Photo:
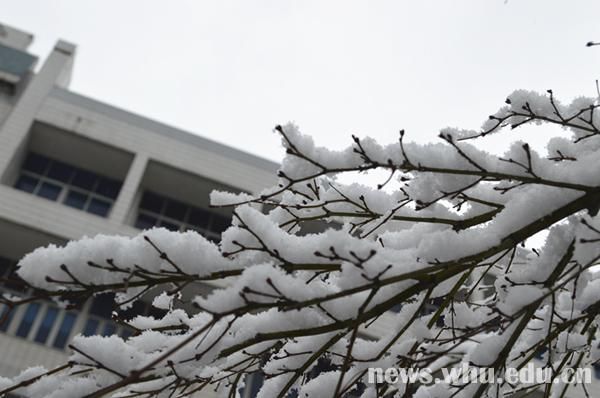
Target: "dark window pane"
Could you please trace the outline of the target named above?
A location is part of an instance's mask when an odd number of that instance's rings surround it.
[[[10,324],[13,317],[14,311],[10,311],[9,307],[4,305],[2,311],[0,311],[0,331],[5,332],[8,328]]]
[[[99,320],[93,318],[89,318],[86,322],[86,323],[82,332],[83,336],[91,336],[96,334],[99,324]]]
[[[17,266],[15,261],[2,257],[0,257],[0,279],[3,279],[0,283],[0,293],[2,292],[3,288],[5,288],[16,291],[21,291],[21,292],[26,290],[24,283],[16,273]]]
[[[54,341],[53,346],[60,349],[64,348],[67,342],[76,319],[77,315],[73,313],[66,313],[59,328],[58,332]]]
[[[119,311],[119,317],[123,319],[131,319],[139,315],[145,315],[147,306],[146,304],[139,301],[137,301],[132,304],[133,305],[125,310],[123,310]]]
[[[21,175],[17,181],[15,185],[15,188],[31,193],[33,193],[39,181],[37,178],[32,177],[25,175]]]
[[[547,351],[547,349],[545,346],[544,348],[538,349],[535,353],[535,358],[541,361],[544,357],[544,355]]]
[[[8,289],[19,292],[25,292],[28,287],[24,282],[16,273],[16,266],[13,266],[11,271],[8,275],[4,286]]]
[[[35,341],[41,343],[45,343],[57,317],[58,313],[57,309],[53,307],[49,307],[47,310],[35,337]]]
[[[109,336],[115,334],[117,328],[115,324],[111,322],[106,322],[106,323],[101,334],[103,336]]]
[[[27,289],[27,287],[20,277],[16,274],[16,263],[13,263],[10,267],[8,272],[6,273],[5,278],[4,287],[11,290],[21,292],[25,292]]]
[[[172,231],[178,231],[180,227],[180,226],[174,223],[162,220],[159,225],[161,227],[163,227]]]
[[[220,233],[226,230],[229,226],[231,222],[231,219],[222,216],[214,215],[213,214],[213,218],[210,230],[217,233]]]
[[[110,207],[110,203],[99,199],[93,198],[92,198],[88,206],[87,210],[88,212],[99,216],[106,217],[109,211]]]
[[[40,307],[40,303],[31,303],[27,308],[16,333],[17,336],[21,337],[26,338],[32,326],[39,311]]]
[[[2,257],[0,257],[0,278],[3,278],[7,276],[11,271],[12,265],[12,261],[6,258]]]
[[[206,228],[208,224],[210,217],[210,213],[204,210],[196,208],[193,208],[190,213],[188,220],[189,224],[202,228]]]
[[[113,199],[117,197],[121,187],[121,183],[117,181],[105,178],[101,178],[96,188],[95,192],[103,196]]]
[[[188,225],[186,225],[184,230],[185,232],[190,231],[194,231],[200,234],[204,234],[204,230],[201,229],[194,226]]]
[[[127,339],[131,336],[133,335],[133,331],[131,329],[127,328],[123,328],[121,331],[120,336],[124,339],[126,340]]]
[[[43,174],[49,162],[49,159],[43,156],[33,153],[29,153],[23,165],[23,169],[29,171],[39,174]]]
[[[80,188],[91,191],[94,187],[98,178],[95,174],[84,170],[77,170],[73,179],[72,184],[73,185]]]
[[[83,194],[79,192],[70,190],[72,191],[69,191],[66,198],[64,202],[67,206],[70,206],[78,209],[82,209],[84,208],[88,198],[88,195]]]
[[[259,372],[255,372],[246,376],[246,381],[245,386],[240,389],[240,396],[243,398],[252,398],[256,397],[259,391],[263,384],[264,380],[263,375]]]
[[[147,315],[150,316],[154,317],[156,319],[161,319],[166,315],[167,311],[162,309],[157,308],[153,306],[149,306]]]
[[[165,215],[171,218],[178,220],[183,221],[188,208],[189,207],[182,203],[177,201],[169,200],[167,203],[165,210]]]
[[[62,188],[59,186],[51,183],[45,182],[43,182],[40,187],[37,193],[38,196],[51,200],[56,200],[58,197],[60,193]]]
[[[135,227],[141,229],[148,229],[153,227],[157,225],[157,219],[154,217],[149,216],[144,214],[139,214],[135,224]]]
[[[150,192],[145,192],[143,196],[140,204],[140,208],[146,210],[159,214],[161,213],[164,202],[164,198]]]
[[[48,177],[52,178],[59,181],[67,183],[69,182],[74,172],[74,168],[73,167],[58,161],[54,161],[51,165],[48,173]]]
[[[111,319],[111,315],[114,307],[114,294],[102,294],[93,298],[90,308],[89,313],[107,319]]]
[[[203,234],[202,234],[206,239],[214,243],[218,244],[220,239],[219,239],[213,235],[208,235],[205,233]]]

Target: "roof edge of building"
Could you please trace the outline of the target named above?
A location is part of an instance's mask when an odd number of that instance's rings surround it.
[[[276,172],[279,167],[279,163],[249,153],[172,126],[111,105],[77,93],[72,91],[54,86],[50,93],[51,96],[71,104],[83,107],[131,125],[163,135],[175,139],[184,143],[196,146],[231,158],[241,162],[269,172]]]

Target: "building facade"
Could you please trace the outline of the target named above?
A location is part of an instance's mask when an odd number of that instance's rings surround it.
[[[208,193],[214,189],[255,193],[274,183],[278,164],[154,121],[75,93],[68,89],[76,52],[75,45],[59,40],[36,72],[38,58],[26,51],[33,39],[32,35],[0,24],[0,269],[1,291],[13,294],[27,294],[11,274],[15,263],[24,255],[38,247],[102,233],[134,236],[147,227],[161,226],[175,230],[195,229],[208,238],[217,240],[230,221],[232,215],[226,210],[209,209]],[[62,309],[50,302],[31,303],[12,311],[0,328],[0,376],[11,377],[30,366],[39,365],[52,368],[64,363],[68,355],[66,346],[75,334],[127,335],[130,331],[110,319],[111,308],[101,295],[77,310]],[[0,303],[0,316],[8,313],[4,305]],[[142,307],[137,312],[153,311]]]

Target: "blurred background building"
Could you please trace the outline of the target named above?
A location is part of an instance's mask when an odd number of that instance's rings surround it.
[[[34,36],[5,25],[0,25],[0,279],[0,292],[21,295],[30,294],[12,273],[17,261],[35,248],[101,233],[109,234],[134,235],[147,228],[161,226],[175,230],[193,229],[216,242],[232,218],[228,210],[209,209],[208,194],[214,189],[256,193],[274,182],[278,164],[269,161],[72,92],[68,88],[77,49],[72,44],[59,40],[44,61],[26,51]],[[11,377],[30,366],[39,365],[52,368],[66,362],[68,343],[75,334],[129,335],[131,331],[111,320],[112,308],[107,296],[100,296],[75,310],[62,309],[51,302],[36,302],[21,306],[8,314],[6,305],[0,304],[0,316],[6,315],[0,327],[0,376]],[[152,313],[150,306],[139,304],[132,311],[137,314]],[[165,71],[164,79],[174,71]]]

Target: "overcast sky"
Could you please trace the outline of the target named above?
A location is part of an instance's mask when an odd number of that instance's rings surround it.
[[[158,1],[108,0],[86,1],[0,0],[0,22],[34,33],[36,40],[30,51],[45,58],[56,40],[62,38],[79,45],[71,90],[277,161],[282,155],[277,136],[272,131],[273,125],[293,121],[320,143],[334,148],[348,145],[350,134],[370,135],[384,142],[396,141],[398,129],[405,128],[410,138],[420,141],[434,141],[439,129],[446,126],[477,128],[489,113],[493,113],[516,87],[538,90],[553,88],[558,96],[567,99],[580,95],[596,96],[595,79],[600,77],[600,47],[585,48],[587,40],[600,40],[600,0],[562,0],[342,1],[320,0]]]

